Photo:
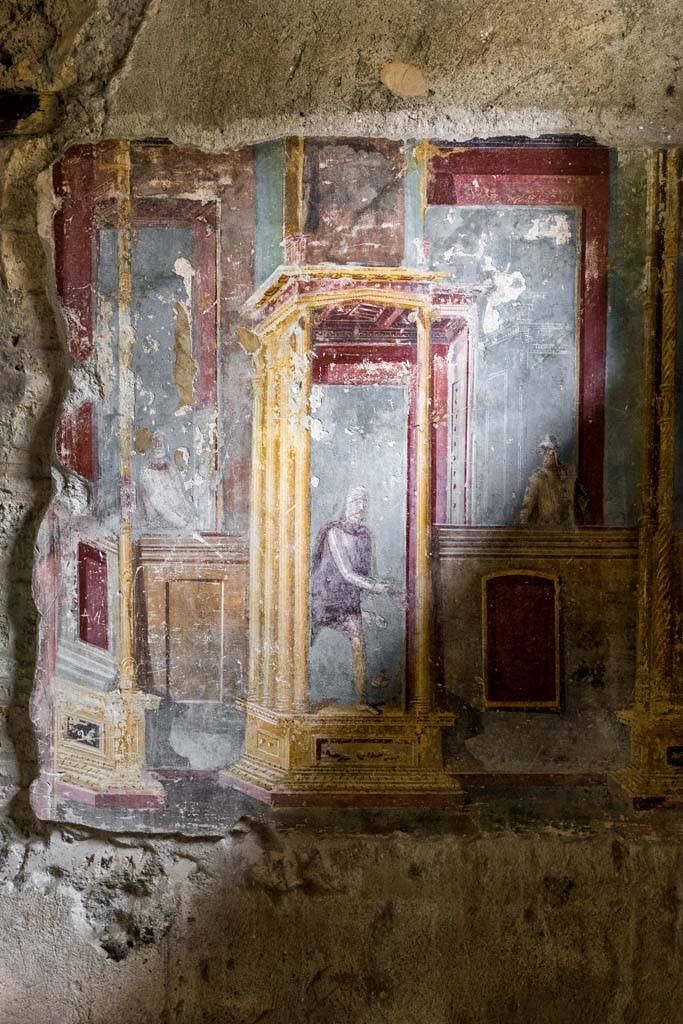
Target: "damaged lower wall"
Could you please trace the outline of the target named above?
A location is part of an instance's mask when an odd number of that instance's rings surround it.
[[[609,144],[666,145],[680,140],[680,31],[675,4],[662,0],[654,5],[530,4],[524,14],[500,5],[402,4],[388,12],[382,5],[265,3],[179,5],[169,0],[12,4],[0,54],[0,88],[58,92],[60,113],[47,134],[3,138],[0,336],[0,704],[0,1018],[8,1024],[138,1022],[441,1021],[450,1024],[535,1021],[666,1024],[680,1020],[681,834],[677,811],[637,813],[603,787],[475,793],[472,808],[454,818],[397,814],[271,817],[253,807],[235,806],[228,833],[211,841],[158,840],[39,825],[28,808],[27,787],[37,774],[38,752],[28,710],[36,656],[37,618],[30,591],[36,532],[51,489],[50,454],[58,404],[68,380],[62,324],[55,315],[54,282],[37,226],[42,174],[70,143],[107,136],[164,137],[214,148],[295,132],[468,138],[477,135],[581,131]],[[432,93],[404,102],[382,91],[380,67],[397,56],[424,66]]]
[[[681,991],[678,951],[681,943],[680,846],[676,835],[649,836],[624,828],[598,835],[501,833],[485,835],[430,832],[363,834],[351,830],[321,833],[316,828],[282,829],[243,819],[214,844],[147,843],[144,847],[55,833],[49,842],[8,840],[2,870],[3,1018],[13,1023],[122,1020],[127,1024],[225,1022],[435,1021],[486,1024],[491,1021],[567,1022],[677,1021]]]

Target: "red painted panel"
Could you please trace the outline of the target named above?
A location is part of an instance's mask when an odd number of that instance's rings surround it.
[[[92,325],[93,309],[92,292],[93,270],[93,213],[92,206],[94,166],[94,147],[89,145],[72,147],[54,167],[53,184],[59,203],[54,219],[56,277],[58,290],[64,306],[70,351],[73,357],[81,362],[92,354]]]
[[[487,658],[485,684],[487,702],[493,703],[528,705],[559,704],[559,685],[556,656],[558,639],[556,631],[555,581],[550,578],[520,573],[489,578],[486,582],[486,640]]]
[[[94,243],[97,213],[106,201],[113,201],[116,188],[115,142],[103,142],[96,145],[79,145],[71,147],[53,169],[53,186],[59,203],[54,217],[55,263],[57,288],[64,307],[70,352],[77,361],[85,361],[93,352],[93,292],[96,258]]]
[[[428,203],[435,205],[510,205],[565,206],[580,208],[582,217],[582,232],[579,273],[579,288],[578,475],[589,496],[589,505],[586,525],[599,525],[603,520],[603,482],[608,233],[609,201],[609,151],[603,148],[563,149],[545,147],[497,148],[482,147],[436,154],[429,163]]]
[[[443,346],[444,352],[433,352],[432,361],[432,497],[433,521],[442,523],[447,521],[447,490],[449,447],[449,398],[447,346]]]
[[[93,481],[97,478],[98,472],[95,428],[94,403],[86,402],[73,412],[62,417],[56,434],[55,447],[57,457],[63,465],[88,480]]]
[[[109,649],[108,631],[108,594],[107,561],[105,552],[89,544],[81,542],[78,546],[79,618],[79,634],[82,641],[103,649]]]
[[[432,158],[431,169],[434,176],[430,182],[430,189],[434,184],[434,178],[441,176],[490,174],[501,175],[525,175],[608,176],[610,164],[609,149],[593,147],[551,147],[537,146],[515,147],[484,147],[445,150]],[[428,203],[438,202],[429,192]]]
[[[400,266],[403,254],[403,228],[404,222],[403,177],[405,170],[405,159],[400,143],[387,139],[306,139],[303,182],[307,200],[304,230],[306,237],[306,262],[356,263],[375,266]]]

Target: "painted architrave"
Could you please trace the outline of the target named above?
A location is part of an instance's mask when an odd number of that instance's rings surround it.
[[[427,169],[426,199],[430,205],[517,205],[578,207],[581,212],[581,234],[579,258],[578,334],[579,354],[578,404],[578,474],[589,495],[591,522],[596,525],[602,523],[605,395],[609,189],[609,150],[596,147],[576,148],[544,147],[480,147],[432,150]]]

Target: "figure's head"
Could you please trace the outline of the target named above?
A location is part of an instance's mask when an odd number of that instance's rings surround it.
[[[556,436],[552,435],[546,434],[544,438],[539,442],[537,450],[542,460],[544,466],[557,465],[559,462],[559,445]]]
[[[345,509],[345,514],[346,518],[360,523],[364,518],[367,510],[368,502],[368,494],[366,488],[362,486],[358,486],[350,489],[347,495]]]
[[[152,451],[155,456],[161,456],[166,454],[166,446],[163,431],[155,430],[152,436]]]

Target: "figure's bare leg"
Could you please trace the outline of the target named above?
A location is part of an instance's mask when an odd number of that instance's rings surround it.
[[[349,638],[351,643],[352,653],[352,668],[358,704],[362,706],[366,706],[366,660],[364,639],[361,634]]]

